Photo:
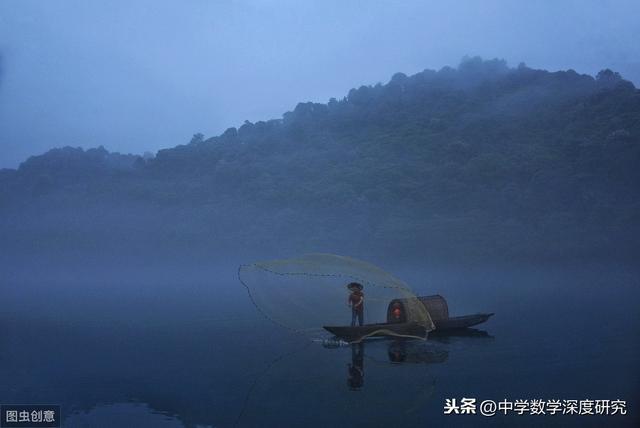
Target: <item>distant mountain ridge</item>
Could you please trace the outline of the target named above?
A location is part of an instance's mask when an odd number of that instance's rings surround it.
[[[466,58],[457,69],[426,70],[412,76],[396,73],[387,84],[354,88],[341,100],[332,99],[327,103],[301,103],[280,119],[244,124],[209,139],[197,133],[189,144],[159,151],[154,158],[110,153],[102,148],[88,150],[64,148],[29,158],[16,170],[0,170],[0,229],[10,247],[28,254],[36,241],[40,250],[125,248],[164,247],[180,252],[229,250],[282,251],[332,250],[353,253],[370,252],[449,258],[555,259],[605,256],[626,259],[637,254],[640,231],[640,91],[613,71],[603,70],[595,78],[570,71],[551,72],[520,66],[510,69],[504,61]]]

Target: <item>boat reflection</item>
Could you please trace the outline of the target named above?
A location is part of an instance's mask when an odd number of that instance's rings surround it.
[[[448,338],[439,337],[435,340],[418,340],[403,338],[377,338],[354,343],[349,343],[338,338],[319,338],[313,342],[301,343],[300,347],[276,358],[257,377],[249,390],[236,422],[237,426],[261,426],[265,412],[285,412],[290,420],[289,426],[306,426],[311,420],[315,426],[331,426],[338,417],[342,426],[362,426],[361,415],[366,414],[369,421],[384,420],[390,407],[401,415],[404,421],[412,421],[405,426],[415,426],[423,420],[426,407],[436,392],[436,380],[432,364],[448,364],[450,353],[465,348],[440,341],[447,340],[458,342],[489,342],[490,335],[483,331],[469,329],[454,332]],[[340,407],[334,407],[331,413],[326,413],[327,403],[341,403]],[[305,409],[293,413],[290,409]],[[389,390],[402,391],[390,394]]]
[[[464,338],[481,339],[494,339],[489,333],[483,330],[468,328],[436,334],[430,334],[428,341],[400,338],[389,340],[380,339],[349,344],[336,338],[324,342],[323,346],[327,348],[336,348],[349,346],[351,350],[351,361],[347,366],[347,385],[350,391],[358,391],[364,387],[364,368],[365,344],[373,345],[374,350],[380,350],[381,345],[386,345],[387,363],[396,364],[419,364],[423,365],[438,364],[446,362],[450,352],[441,345]],[[379,364],[385,362],[379,357],[380,352],[373,352],[369,359]]]
[[[402,339],[397,339],[389,341],[385,340],[388,360],[386,364],[437,364],[445,362],[448,358],[449,351],[438,347],[434,347],[432,343],[422,341]],[[364,387],[364,372],[365,342],[364,342],[354,343],[349,345],[351,349],[351,361],[347,366],[347,385],[350,391],[357,391]],[[377,359],[375,354],[368,359],[377,363],[384,363],[384,361]],[[383,345],[382,341],[376,341],[375,345]],[[379,349],[381,346],[374,346]]]
[[[395,340],[388,345],[388,357],[390,362],[397,364],[401,363],[424,364],[436,364],[445,362],[448,358],[449,352],[443,349],[427,347],[426,343],[422,342],[402,340]]]

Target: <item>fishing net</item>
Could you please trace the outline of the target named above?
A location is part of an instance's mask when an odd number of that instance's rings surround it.
[[[425,307],[417,298],[406,284],[383,270],[368,263],[347,257],[330,254],[309,254],[298,258],[266,261],[239,266],[239,279],[247,289],[254,304],[268,319],[296,332],[309,333],[321,332],[324,327],[335,327],[347,331],[349,342],[357,342],[366,337],[380,335],[426,338],[428,332],[435,328]],[[354,289],[347,286],[354,282],[362,285],[364,328],[350,328],[352,321],[352,310],[348,304],[350,294]],[[390,320],[393,302],[401,302],[402,318]]]

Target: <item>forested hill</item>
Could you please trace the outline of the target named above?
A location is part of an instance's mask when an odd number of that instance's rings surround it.
[[[551,72],[520,66],[511,69],[501,60],[465,59],[457,69],[426,70],[410,77],[397,72],[388,83],[352,89],[345,98],[323,104],[302,102],[280,119],[243,124],[209,140],[198,134],[188,143],[145,158],[108,152],[103,149],[57,149],[28,159],[16,170],[0,170],[0,230],[3,250],[18,254],[139,252],[160,250],[176,255],[250,251],[262,254],[319,251],[457,260],[473,259],[519,260],[600,257],[632,260],[640,251],[640,90],[608,69],[594,77],[570,71]]]

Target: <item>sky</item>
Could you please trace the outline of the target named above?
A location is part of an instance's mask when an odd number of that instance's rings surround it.
[[[301,101],[327,102],[330,97],[342,98],[352,87],[388,81],[395,72],[411,73],[457,65],[464,55],[504,59],[513,67],[524,61],[530,67],[592,74],[609,67],[640,86],[640,2],[634,1],[393,1],[295,1],[136,0],[117,2],[82,0],[0,0],[0,168],[14,168],[29,157],[56,147],[69,146],[89,148],[102,145],[110,151],[140,154],[189,142],[194,133],[216,136],[229,127],[278,117]]]

